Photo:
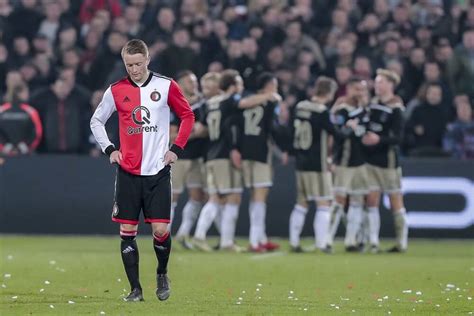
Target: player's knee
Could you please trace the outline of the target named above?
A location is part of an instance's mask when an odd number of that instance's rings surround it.
[[[254,189],[253,195],[252,197],[254,202],[265,202],[268,194],[268,188],[264,187],[266,188],[258,188]]]
[[[203,200],[204,195],[201,189],[199,188],[194,188],[189,190],[189,198],[198,202],[202,202]]]
[[[128,226],[132,226],[132,228],[130,228],[126,229],[121,227],[120,230],[120,236],[122,240],[127,241],[131,241],[135,239],[137,235],[138,231],[137,232],[136,226],[134,229],[132,224]]]
[[[165,236],[168,232],[168,230],[167,225],[157,225],[153,227],[153,235],[157,237],[161,237]]]
[[[359,207],[363,205],[364,203],[364,196],[362,195],[351,195],[350,198],[350,205],[355,207]]]

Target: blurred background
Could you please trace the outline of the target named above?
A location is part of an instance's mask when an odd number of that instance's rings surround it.
[[[371,87],[376,68],[386,68],[396,71],[403,78],[396,92],[404,99],[406,124],[402,148],[404,175],[403,183],[412,237],[474,238],[474,124],[472,112],[474,97],[474,2],[467,0],[252,0],[248,1],[190,0],[175,1],[119,0],[0,0],[0,233],[115,234],[118,228],[110,220],[113,197],[114,168],[109,165],[90,132],[89,120],[108,85],[126,75],[119,51],[129,38],[141,38],[149,45],[151,57],[150,69],[171,77],[183,70],[191,70],[199,77],[207,72],[233,68],[240,71],[248,93],[254,90],[258,74],[266,70],[278,76],[283,101],[278,108],[279,119],[284,123],[295,104],[311,95],[314,81],[320,74],[335,78],[339,85],[337,96],[344,96],[346,81],[354,74],[365,78]],[[281,166],[276,163],[274,186],[268,199],[268,235],[287,236],[288,219],[295,197],[293,166]],[[247,201],[243,200],[237,234],[248,234]],[[382,211],[382,236],[393,236],[390,212]],[[117,120],[112,117],[107,126],[110,139],[118,146]],[[305,233],[309,235],[312,229],[308,221]],[[180,202],[176,218],[180,221]]]

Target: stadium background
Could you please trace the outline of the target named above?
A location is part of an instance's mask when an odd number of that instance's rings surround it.
[[[252,91],[258,73],[265,70],[277,74],[284,99],[278,111],[283,123],[293,105],[311,93],[311,86],[317,76],[323,74],[335,77],[340,86],[337,95],[344,95],[346,81],[353,73],[366,78],[371,86],[375,68],[386,67],[401,74],[402,82],[397,91],[407,104],[407,127],[403,147],[404,180],[410,187],[406,195],[412,236],[433,237],[474,237],[473,131],[472,114],[467,123],[458,117],[459,108],[466,104],[470,107],[474,93],[474,8],[469,1],[407,0],[311,1],[294,0],[214,1],[188,0],[179,1],[111,0],[105,1],[33,0],[11,1],[0,1],[0,95],[6,103],[10,87],[21,82],[29,89],[28,104],[37,109],[43,122],[42,140],[37,148],[30,147],[23,156],[22,150],[6,150],[7,139],[1,139],[3,163],[0,167],[0,233],[115,233],[115,227],[109,220],[114,170],[100,154],[90,134],[88,120],[104,88],[125,74],[119,52],[127,38],[142,37],[151,48],[151,69],[172,77],[184,69],[191,69],[199,76],[208,71],[234,67],[243,75],[248,92]],[[269,203],[269,235],[286,236],[287,221],[295,195],[291,167],[277,166],[275,184]],[[66,92],[65,104],[75,115],[45,119],[49,115],[55,115],[63,104],[50,95],[57,81],[64,82],[56,89]],[[248,220],[245,200],[240,212],[238,235],[246,236]],[[391,217],[383,211],[382,236],[391,236]],[[464,143],[458,145],[450,133],[460,125],[465,133]],[[431,84],[441,89],[441,98],[433,105],[429,93]],[[16,131],[20,140],[26,134],[19,127]],[[112,122],[110,129],[112,138],[117,134]],[[312,233],[308,223],[304,234]],[[417,132],[421,125],[425,132]]]

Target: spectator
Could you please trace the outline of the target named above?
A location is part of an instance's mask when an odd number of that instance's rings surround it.
[[[84,104],[88,104],[88,100],[83,98],[83,96],[74,91],[70,82],[60,77],[49,87],[41,90],[31,97],[31,104],[38,109],[44,129],[44,136],[42,141],[38,150],[42,152],[55,153],[80,153],[84,151],[85,143],[89,130],[89,120],[91,113],[84,108]]]
[[[16,9],[9,15],[7,20],[9,28],[9,34],[6,34],[6,36],[14,38],[14,37],[23,36],[30,40],[35,36],[38,30],[39,25],[42,19],[41,14],[36,10],[37,2],[36,0],[21,0],[20,6]]]
[[[44,4],[45,17],[39,26],[38,33],[45,36],[49,40],[51,44],[55,43],[58,31],[60,27],[60,20],[61,12],[59,4],[55,2],[49,2]]]
[[[456,121],[449,125],[448,124],[447,132],[444,138],[443,143],[445,151],[451,154],[453,157],[461,159],[467,159],[474,160],[474,119],[472,113],[472,107],[467,96],[465,95],[457,95],[454,102],[456,107],[457,117]]]
[[[93,64],[91,65],[91,69],[89,75],[89,84],[88,88],[91,90],[100,89],[113,82],[107,82],[107,78],[117,65],[123,68],[121,57],[121,50],[127,41],[127,37],[123,34],[117,32],[113,32],[109,34],[105,48],[101,51],[95,59]]]
[[[0,106],[0,153],[6,156],[13,156],[33,153],[38,146],[42,137],[42,126],[40,118],[37,111],[25,102],[28,100],[28,87],[23,84],[17,86],[9,87],[9,91],[7,91],[6,103]]]
[[[467,94],[470,98],[474,98],[474,85],[472,84],[474,81],[474,29],[464,31],[462,45],[457,46],[453,55],[448,63],[448,71],[453,93],[458,94]]]
[[[92,19],[96,12],[100,10],[106,10],[110,12],[113,18],[120,16],[122,10],[121,5],[119,0],[84,0],[81,6],[79,18],[82,24],[88,24]]]
[[[446,129],[447,121],[444,109],[442,103],[442,87],[438,84],[432,83],[428,85],[425,98],[425,102],[414,109],[412,115],[408,121],[406,127],[409,138],[408,147],[411,155],[424,156],[437,156],[442,155],[442,141],[443,135]]]
[[[181,70],[190,69],[194,72],[197,72],[197,54],[189,47],[190,41],[190,34],[185,28],[178,28],[173,34],[173,43],[159,55],[158,60],[159,67],[150,67],[156,69],[160,69],[160,71],[163,75],[173,77]]]
[[[128,26],[128,35],[132,37],[136,37],[143,32],[143,28],[140,21],[141,15],[139,8],[131,5],[125,8],[124,13],[124,17],[126,21],[126,25]]]
[[[10,68],[18,68],[27,63],[32,56],[29,42],[27,38],[23,36],[18,36],[13,39],[13,49],[9,55],[8,63]]]

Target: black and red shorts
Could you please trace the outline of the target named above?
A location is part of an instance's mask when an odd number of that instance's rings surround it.
[[[160,222],[165,223],[170,223],[171,199],[171,191],[170,166],[165,166],[158,174],[151,176],[146,176],[134,175],[127,172],[118,167],[116,176],[114,205],[112,215],[112,220],[119,223],[137,225],[139,222],[140,213],[142,209],[146,223]]]

